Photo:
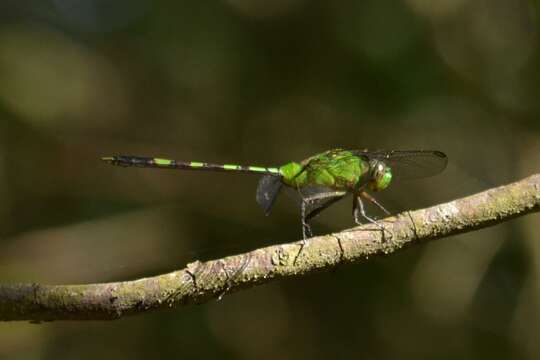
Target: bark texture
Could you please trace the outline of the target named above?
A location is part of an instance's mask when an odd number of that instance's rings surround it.
[[[17,284],[0,284],[0,321],[27,320],[34,322],[58,320],[110,320],[158,309],[201,303],[228,293],[281,278],[291,277],[328,269],[347,263],[361,262],[372,256],[391,254],[408,246],[486,227],[540,210],[540,175],[536,174],[518,182],[485,191],[474,195],[424,209],[406,212],[381,220],[386,230],[384,234],[374,225],[364,225],[332,234],[310,238],[305,245],[300,242],[270,246],[245,253],[211,261],[190,263],[183,269],[162,275],[130,281],[98,284],[67,285]]]

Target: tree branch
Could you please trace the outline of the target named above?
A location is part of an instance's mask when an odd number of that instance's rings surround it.
[[[242,254],[205,262],[197,261],[180,270],[158,276],[131,281],[97,284],[75,285],[8,284],[0,285],[0,320],[28,320],[32,321],[118,319],[123,316],[142,313],[153,310],[190,304],[198,304],[234,291],[282,278],[297,276],[317,271],[330,269],[345,263],[361,262],[372,256],[391,254],[408,246],[486,227],[540,210],[540,173],[520,181],[437,206],[403,213],[381,220],[386,230],[384,236],[378,228],[368,224],[333,234],[311,238],[303,248],[300,242],[271,246]]]

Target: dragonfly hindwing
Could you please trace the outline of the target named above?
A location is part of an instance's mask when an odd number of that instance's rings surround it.
[[[281,176],[268,175],[264,175],[260,180],[257,188],[256,199],[258,203],[261,207],[265,213],[265,216],[269,214],[272,207],[282,186]]]

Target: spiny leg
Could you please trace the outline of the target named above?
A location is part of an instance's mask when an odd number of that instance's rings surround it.
[[[363,191],[359,194],[363,197],[381,209],[385,214],[389,216],[392,215],[389,211],[380,204],[373,196],[368,193],[364,191]],[[384,220],[387,221],[392,222],[396,220]]]
[[[363,202],[360,196],[361,195],[358,195],[354,197],[353,202],[353,213],[354,219],[356,224],[361,225],[362,225],[362,223],[359,219],[359,215],[363,216],[362,217],[370,222],[376,226],[382,231],[383,238],[384,240],[385,235],[384,235],[386,230],[387,231],[384,226],[372,218],[367,215],[364,208]]]
[[[362,215],[362,217],[380,228],[382,227],[377,221],[367,215],[364,208],[363,202],[359,195],[358,195],[354,197],[353,202],[353,214],[355,222],[358,226],[364,224],[359,220],[359,215]]]
[[[317,215],[323,210],[332,204],[339,200],[344,196],[344,192],[338,192],[334,191],[321,193],[308,196],[304,198],[299,190],[299,194],[301,195],[301,216],[303,239],[300,245],[300,249],[294,261],[295,264],[303,249],[307,244],[306,240],[307,236],[312,237],[313,235],[309,221],[311,219]],[[307,213],[307,206],[312,204],[316,202],[321,202],[327,200],[327,202],[315,209]]]
[[[378,202],[373,196],[368,193],[364,191],[363,190],[360,194],[360,195],[378,207],[387,215],[391,215],[391,213]]]
[[[306,200],[302,198],[301,209],[301,218],[303,239],[300,243],[300,248],[293,262],[295,266],[296,262],[304,248],[307,244],[306,236],[308,232],[311,238],[312,234],[311,228],[309,224],[306,220],[306,208],[307,204],[308,204]]]
[[[307,220],[306,212],[306,208],[308,204],[308,200],[302,199],[301,208],[301,221],[302,225],[303,243],[305,243],[308,234],[310,238],[312,236],[312,232],[311,227],[309,224]]]
[[[309,224],[309,221],[318,215],[324,210],[344,197],[346,193],[342,191],[325,191],[319,193],[313,194],[306,197],[302,196],[301,192],[299,192],[302,198],[302,223],[309,231],[311,237],[312,235],[311,228]],[[315,206],[307,212],[307,207],[315,205]]]

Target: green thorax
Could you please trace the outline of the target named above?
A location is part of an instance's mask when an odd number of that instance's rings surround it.
[[[280,167],[279,170],[283,178],[283,182],[287,185],[295,188],[299,188],[307,186],[322,186],[332,188],[338,190],[351,190],[356,189],[361,182],[365,181],[366,175],[369,170],[369,163],[362,158],[346,150],[338,149],[334,149],[313,156],[301,162],[291,162]]]

